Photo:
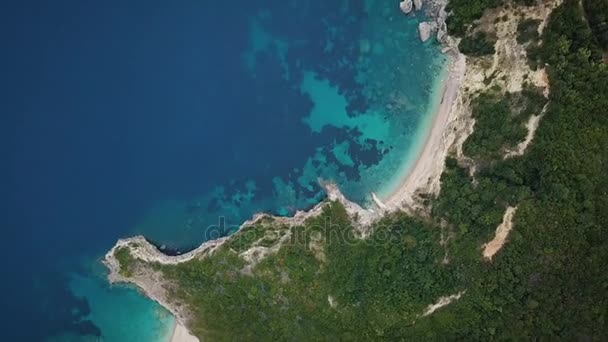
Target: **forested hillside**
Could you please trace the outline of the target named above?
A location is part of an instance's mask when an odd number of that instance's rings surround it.
[[[568,0],[553,13],[542,39],[541,60],[548,65],[551,90],[549,106],[530,149],[523,157],[496,163],[482,170],[477,178],[478,186],[473,186],[469,178],[453,164],[445,174],[443,190],[435,212],[460,228],[452,244],[454,261],[461,264],[461,274],[469,274],[469,290],[463,299],[410,329],[420,336],[444,336],[474,338],[527,338],[608,339],[608,273],[605,268],[608,254],[608,69],[601,59],[601,52],[584,20],[583,10],[578,0]],[[473,249],[487,238],[492,228],[499,221],[498,210],[507,204],[520,205],[509,243],[490,264],[482,262]]]
[[[583,2],[588,21],[591,28],[599,44],[604,50],[608,49],[608,0],[584,0]]]
[[[448,159],[439,197],[431,200],[433,210],[430,218],[413,218],[401,213],[384,219],[367,240],[356,239],[343,207],[336,202],[327,207],[322,215],[299,227],[289,228],[265,222],[242,231],[210,257],[170,266],[147,265],[121,254],[132,273],[139,267],[151,267],[162,272],[172,287],[172,297],[193,312],[192,331],[200,337],[213,340],[387,340],[484,340],[489,339],[608,340],[608,125],[608,67],[602,60],[602,50],[586,21],[580,1],[567,0],[551,14],[535,58],[547,67],[550,86],[549,104],[532,144],[523,156],[503,159],[501,151],[523,138],[522,118],[513,112],[513,103],[525,103],[522,116],[539,111],[546,102],[532,88],[510,98],[494,94],[483,94],[474,101],[475,131],[465,143],[465,153],[479,166],[474,177],[454,159]],[[502,1],[450,1],[455,14],[450,27],[457,33],[466,34],[466,27],[489,6],[498,6]],[[508,206],[517,206],[513,228],[504,247],[490,261],[482,257],[481,245],[491,239]],[[237,254],[253,246],[273,247],[288,228],[294,238],[252,268]],[[459,299],[427,316],[423,315],[428,306],[442,296],[460,294]]]

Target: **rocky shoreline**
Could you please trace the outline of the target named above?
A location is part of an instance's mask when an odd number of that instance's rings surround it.
[[[371,232],[373,223],[380,219],[390,212],[404,210],[411,213],[424,214],[426,208],[418,194],[438,194],[440,187],[440,178],[446,156],[451,153],[461,162],[465,162],[462,152],[462,144],[473,131],[474,121],[471,117],[470,100],[472,92],[488,87],[479,76],[484,72],[481,66],[469,62],[457,49],[458,39],[448,36],[445,21],[448,15],[445,10],[448,0],[422,1],[407,0],[400,3],[400,10],[409,9],[408,15],[413,11],[424,11],[429,20],[420,23],[418,28],[421,40],[426,41],[435,36],[442,46],[442,52],[448,53],[452,60],[448,69],[449,79],[444,82],[439,112],[434,114],[442,118],[434,123],[428,139],[436,138],[432,144],[427,141],[421,153],[421,159],[425,153],[430,163],[418,163],[418,169],[410,172],[397,192],[385,204],[375,197],[376,208],[364,208],[346,198],[335,184],[318,181],[327,193],[327,199],[308,211],[298,211],[293,217],[278,217],[266,214],[258,214],[241,225],[240,229],[250,227],[264,219],[268,219],[287,227],[302,225],[307,219],[320,215],[325,207],[335,201],[342,204],[353,221],[354,227],[360,238],[366,238]],[[148,267],[138,270],[128,277],[123,276],[120,271],[120,264],[114,253],[120,248],[128,248],[133,257],[147,263],[175,264],[206,257],[231,238],[226,237],[206,242],[194,250],[179,256],[167,256],[145,240],[142,236],[119,240],[113,248],[106,254],[104,263],[110,271],[108,278],[111,283],[123,282],[135,284],[147,296],[169,310],[175,317],[180,329],[187,327],[192,316],[183,303],[173,302],[169,295],[174,285],[166,282],[161,273]],[[273,249],[258,246],[253,250],[244,252],[239,255],[250,264],[254,264],[270,253],[277,252]],[[195,337],[187,341],[198,341]]]
[[[106,253],[103,263],[109,270],[108,279],[110,283],[131,283],[138,287],[145,295],[158,303],[172,313],[176,320],[176,327],[172,341],[198,341],[198,339],[190,334],[187,329],[192,315],[183,303],[178,303],[171,300],[170,292],[174,285],[166,282],[163,278],[161,272],[146,268],[137,270],[127,277],[121,274],[120,264],[115,252],[121,248],[128,248],[132,257],[145,263],[176,264],[208,256],[231,237],[225,237],[205,242],[197,248],[185,254],[174,256],[168,256],[151,244],[142,236],[137,236],[130,238],[118,240],[114,247]],[[336,185],[331,183],[319,182],[327,194],[327,199],[307,211],[298,211],[293,217],[278,217],[263,213],[254,215],[252,219],[241,224],[240,229],[252,226],[264,219],[270,219],[279,224],[289,227],[300,225],[310,218],[320,215],[325,207],[334,201],[341,203],[354,223],[354,227],[360,238],[366,238],[371,232],[372,224],[390,212],[403,209],[402,206],[391,205],[387,208],[364,208],[357,204],[348,200],[340,191]],[[454,43],[447,34],[445,26],[447,0],[427,1],[416,0],[412,2],[412,8],[418,11],[425,9],[426,14],[432,21],[420,23],[419,30],[422,42],[430,39],[430,34],[435,34],[442,45],[444,53],[450,52],[459,63],[464,63],[464,57],[458,53]],[[264,247],[258,248],[254,251],[246,251],[240,256],[253,265],[266,255],[275,251]],[[408,203],[413,207],[417,203]]]
[[[120,240],[107,252],[102,263],[109,269],[108,279],[111,284],[122,283],[129,283],[135,285],[143,294],[168,310],[176,318],[176,331],[179,331],[179,336],[174,335],[171,342],[193,342],[199,340],[190,334],[187,327],[192,315],[183,304],[171,301],[170,292],[174,285],[164,280],[161,272],[146,267],[136,269],[127,277],[121,273],[121,265],[115,253],[122,248],[127,248],[133,258],[145,263],[157,263],[167,265],[182,263],[195,259],[203,258],[211,254],[231,237],[225,237],[208,241],[197,248],[185,254],[173,256],[166,255],[142,236],[137,236]],[[320,184],[325,190],[328,198],[308,211],[298,211],[293,217],[279,217],[263,213],[254,215],[252,219],[245,222],[240,226],[239,230],[252,226],[264,219],[269,219],[278,225],[289,227],[301,225],[307,220],[320,215],[325,207],[333,202],[340,202],[354,223],[354,227],[359,233],[359,238],[365,238],[371,231],[372,223],[383,217],[382,212],[371,209],[366,209],[355,203],[348,200],[333,183],[327,183],[320,180]],[[270,253],[275,252],[280,247],[280,243],[272,249],[264,247],[255,247],[240,254],[251,266]],[[288,239],[290,235],[285,235],[283,240]]]
[[[400,2],[399,6],[402,12],[407,15],[424,9],[425,14],[430,20],[419,23],[418,28],[419,37],[422,42],[427,42],[434,35],[439,43],[441,43],[448,50],[442,50],[444,53],[454,46],[454,42],[450,38],[447,32],[447,27],[446,22],[448,15],[446,8],[448,1],[446,0],[433,0],[429,1],[417,0],[404,0]]]

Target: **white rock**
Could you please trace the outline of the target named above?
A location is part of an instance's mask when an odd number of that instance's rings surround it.
[[[408,14],[412,11],[413,5],[412,0],[405,0],[400,2],[400,8],[403,13]]]
[[[415,10],[417,11],[422,9],[423,1],[421,0],[415,0],[413,1]]]
[[[448,14],[445,9],[446,7],[445,5],[440,8],[437,22],[441,23],[445,23],[447,19],[448,15]]]
[[[439,27],[437,34],[437,40],[442,43],[446,40],[447,36],[447,26],[445,22],[444,22],[440,24]]]
[[[425,22],[421,22],[418,27],[421,41],[424,42],[428,41],[430,38],[432,33],[435,29],[433,23]]]

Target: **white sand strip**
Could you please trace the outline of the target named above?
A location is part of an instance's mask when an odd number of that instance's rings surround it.
[[[448,71],[448,78],[444,82],[439,105],[434,117],[431,129],[427,136],[423,146],[414,164],[408,171],[398,188],[382,202],[392,210],[408,209],[417,206],[414,197],[415,192],[430,193],[438,191],[439,185],[439,180],[444,168],[444,162],[450,147],[455,140],[454,132],[451,123],[457,120],[460,113],[455,103],[463,81],[466,67],[465,55],[457,54],[452,56]]]
[[[185,326],[180,323],[181,322],[176,321],[175,327],[170,342],[199,342],[199,339],[191,334]]]

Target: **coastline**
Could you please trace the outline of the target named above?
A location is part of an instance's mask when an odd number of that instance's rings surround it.
[[[532,85],[543,89],[543,94],[547,99],[550,91],[546,71],[543,67],[532,71],[527,62],[527,53],[523,45],[517,43],[517,23],[521,20],[516,17],[496,24],[496,18],[505,16],[510,10],[498,8],[487,12],[479,23],[480,27],[496,32],[495,54],[490,58],[467,58],[456,49],[459,41],[453,37],[445,35],[440,40],[438,32],[437,38],[444,47],[442,51],[448,53],[448,74],[441,87],[441,95],[431,112],[434,117],[423,144],[417,152],[417,157],[408,168],[402,171],[401,182],[385,196],[378,198],[377,194],[372,194],[372,199],[378,209],[387,212],[402,210],[411,214],[428,215],[428,208],[424,204],[420,195],[438,196],[441,187],[440,179],[444,169],[444,161],[448,154],[452,154],[461,166],[466,168],[472,177],[476,172],[475,162],[463,154],[463,144],[474,130],[475,120],[472,116],[470,103],[473,93],[497,86],[505,92],[515,93],[521,90],[526,76]],[[546,104],[542,112],[531,116],[526,126],[528,132],[525,140],[520,143],[514,151],[507,151],[504,158],[522,155],[534,137],[535,131],[547,108]],[[524,18],[540,20],[538,31],[540,35],[552,10],[562,1],[554,0],[540,5],[525,13]],[[427,3],[431,6],[427,14],[438,23],[445,21],[446,15],[444,9],[448,1],[443,0],[434,0]]]
[[[449,36],[445,36],[440,45],[448,58],[446,71],[442,72],[443,80],[438,81],[432,97],[434,102],[428,112],[432,115],[420,130],[420,144],[415,150],[403,151],[408,165],[395,177],[400,178],[398,187],[382,200],[375,193],[371,194],[376,207],[365,208],[347,199],[336,185],[319,180],[327,195],[327,199],[307,211],[298,211],[293,217],[279,217],[263,213],[257,214],[240,226],[239,230],[252,225],[264,218],[270,218],[289,227],[299,225],[309,218],[320,215],[323,209],[332,201],[340,202],[354,221],[359,238],[366,238],[371,232],[372,224],[389,213],[401,210],[410,213],[424,211],[423,200],[415,195],[422,193],[438,193],[446,156],[453,146],[465,140],[457,136],[464,133],[472,127],[469,120],[459,120],[467,112],[457,104],[459,97],[464,96],[461,86],[465,78],[466,60],[451,41]],[[199,342],[198,338],[192,335],[187,326],[191,316],[187,309],[182,305],[171,301],[161,275],[157,272],[138,274],[125,278],[120,273],[120,265],[114,254],[117,248],[128,247],[133,256],[144,261],[165,264],[176,264],[203,257],[211,253],[231,237],[208,241],[197,248],[185,254],[176,256],[167,256],[145,240],[142,235],[126,239],[120,239],[106,255],[103,262],[110,271],[108,277],[109,283],[131,283],[141,290],[144,295],[155,301],[171,312],[175,319],[173,331],[168,342]],[[443,0],[428,1],[432,8],[429,20],[438,22],[445,21],[444,8],[447,1]],[[276,252],[269,250],[255,250],[261,260],[266,254]],[[247,251],[239,255],[251,263],[255,263]],[[284,238],[290,238],[287,233]],[[441,95],[435,93],[439,91]]]
[[[359,238],[366,238],[371,232],[373,223],[390,213],[400,211],[417,216],[428,216],[429,207],[425,203],[426,195],[438,195],[441,185],[441,177],[448,154],[454,156],[462,167],[466,168],[472,177],[475,173],[475,162],[463,154],[463,143],[473,131],[475,123],[471,110],[471,96],[477,92],[497,86],[506,93],[521,92],[523,79],[529,79],[533,85],[543,89],[544,96],[548,96],[549,90],[545,68],[530,70],[524,47],[517,42],[517,23],[527,18],[540,19],[541,23],[538,30],[540,34],[552,10],[559,4],[560,0],[542,4],[521,16],[513,16],[513,8],[499,8],[488,11],[478,25],[497,33],[496,52],[491,58],[467,58],[458,52],[456,39],[448,36],[438,39],[443,46],[442,52],[448,54],[447,76],[437,82],[434,88],[428,121],[423,123],[418,133],[420,137],[414,150],[404,151],[405,166],[400,172],[401,180],[392,192],[382,198],[371,192],[371,198],[375,205],[365,208],[345,198],[335,184],[318,181],[327,193],[327,199],[307,211],[298,211],[293,217],[278,217],[262,213],[243,223],[239,229],[253,225],[263,218],[268,218],[284,227],[288,232],[271,248],[256,246],[238,254],[251,267],[268,255],[276,253],[283,242],[290,238],[290,227],[300,225],[307,219],[317,216],[333,201],[341,203],[353,221],[354,230]],[[120,266],[114,254],[117,247],[127,247],[133,256],[144,261],[166,264],[175,264],[195,258],[204,258],[231,237],[208,241],[193,251],[180,256],[167,256],[140,236],[121,240],[106,254],[104,264],[110,269],[109,282],[130,282],[142,290],[144,294],[169,310],[176,318],[171,341],[199,341],[195,336],[190,339],[180,339],[184,331],[191,336],[187,328],[190,316],[187,308],[179,303],[171,302],[161,274],[152,270],[125,278],[120,273]],[[511,227],[507,226],[515,212],[516,207],[507,210],[494,239],[488,244],[494,253],[502,246]],[[531,116],[528,127],[529,133],[516,153],[524,153],[527,146],[534,136],[534,131],[545,110],[546,105],[542,112]],[[438,23],[445,19],[443,7],[447,0],[428,1],[435,14],[428,16]],[[440,298],[436,305],[448,305],[450,298],[459,299],[454,296]],[[497,23],[496,19],[508,15],[513,19]],[[493,255],[484,253],[487,260]],[[506,151],[505,159],[512,156]],[[495,74],[489,82],[485,80]]]
[[[422,194],[438,194],[440,187],[440,177],[443,171],[446,156],[456,141],[458,135],[463,134],[463,130],[468,126],[461,118],[464,112],[458,106],[457,98],[459,97],[466,70],[466,57],[453,49],[448,57],[447,74],[440,84],[439,89],[441,96],[435,96],[435,102],[430,111],[432,118],[429,127],[422,127],[423,142],[417,151],[417,155],[412,164],[405,170],[398,185],[389,195],[379,199],[376,194],[372,194],[374,201],[379,208],[385,211],[405,210],[410,212],[422,209],[423,207],[417,195]]]
[[[441,96],[431,110],[434,115],[428,128],[423,131],[426,135],[413,165],[406,172],[398,187],[385,199],[380,199],[372,192],[372,196],[378,208],[364,208],[346,198],[335,184],[319,181],[327,193],[327,200],[340,202],[346,209],[350,217],[358,217],[358,229],[361,239],[370,234],[370,225],[388,213],[401,210],[411,212],[424,208],[416,193],[438,193],[440,177],[444,167],[445,158],[456,140],[456,136],[469,126],[460,122],[459,118],[463,112],[458,106],[457,102],[466,67],[464,55],[454,52],[449,58],[447,76],[440,84]],[[142,235],[126,239],[120,239],[106,255],[103,262],[110,271],[108,278],[111,283],[127,282],[135,284],[145,295],[170,311],[175,318],[175,324],[169,342],[199,342],[199,339],[191,334],[186,325],[190,315],[179,306],[169,301],[166,289],[162,287],[159,275],[153,276],[158,282],[150,281],[149,274],[139,279],[135,277],[127,279],[120,275],[118,262],[114,256],[115,249],[127,246],[135,257],[144,261],[165,264],[177,264],[210,254],[218,247],[222,245],[229,237],[208,241],[190,252],[175,256],[167,256],[146,241]],[[243,223],[238,230],[254,224],[263,218],[270,217],[288,226],[297,226],[309,218],[319,215],[329,202],[324,200],[309,211],[299,211],[292,217],[277,217],[263,213],[257,214],[250,220]]]
[[[106,254],[102,262],[110,271],[107,277],[110,284],[123,283],[133,284],[146,296],[168,310],[175,317],[175,325],[169,342],[199,342],[198,338],[192,335],[187,327],[192,315],[183,304],[172,301],[169,293],[171,285],[165,282],[162,275],[159,271],[153,271],[135,272],[127,277],[120,272],[120,263],[115,254],[118,248],[127,248],[133,258],[149,263],[169,264],[173,265],[204,257],[211,254],[231,237],[225,237],[205,242],[195,249],[182,255],[170,256],[165,254],[147,241],[143,235],[118,240],[118,241]],[[359,238],[366,238],[371,232],[371,225],[382,217],[383,213],[370,209],[366,209],[346,198],[335,184],[319,180],[320,185],[324,188],[327,194],[327,200],[320,203],[308,211],[299,211],[292,217],[280,217],[264,213],[256,214],[252,219],[245,222],[240,226],[239,230],[253,225],[264,219],[272,219],[274,223],[287,227],[302,225],[308,219],[321,215],[325,207],[333,202],[338,202],[343,205],[349,217],[355,222],[353,226]],[[278,248],[255,247],[258,249],[244,251],[238,255],[252,265],[259,261],[268,254],[277,252]],[[291,234],[286,233],[277,246],[290,239]]]
[[[596,314],[573,321],[570,313],[602,312],[602,296],[579,296],[575,308],[551,299],[564,294],[581,294],[580,283],[566,281],[542,282],[563,271],[559,262],[547,270],[547,253],[561,260],[578,259],[571,278],[580,278],[594,292],[602,264],[590,259],[584,235],[573,251],[572,239],[581,229],[598,223],[588,219],[585,209],[602,203],[582,203],[577,196],[565,199],[556,207],[552,186],[580,171],[581,162],[589,162],[589,171],[579,176],[599,184],[603,182],[597,166],[605,162],[587,148],[602,145],[601,135],[588,140],[584,132],[597,132],[599,121],[585,121],[590,112],[601,114],[602,102],[580,80],[602,85],[602,62],[581,49],[566,52],[567,62],[557,74],[546,61],[563,56],[561,41],[539,47],[543,56],[533,70],[526,69],[535,56],[520,53],[522,45],[515,45],[523,22],[529,23],[530,15],[511,3],[487,12],[477,27],[490,26],[498,32],[493,55],[463,57],[456,51],[433,78],[425,80],[424,119],[418,123],[413,144],[396,145],[390,159],[393,172],[380,173],[374,188],[385,187],[388,206],[368,187],[374,204],[353,208],[370,212],[373,220],[369,239],[351,239],[362,223],[349,221],[352,211],[340,204],[347,201],[335,186],[318,181],[328,193],[322,203],[284,220],[291,224],[314,217],[320,207],[325,213],[294,228],[264,219],[272,216],[259,213],[240,227],[258,223],[228,238],[220,251],[199,252],[190,263],[165,267],[136,261],[120,249],[108,257],[120,260],[119,270],[136,286],[152,286],[156,272],[171,295],[169,305],[196,314],[184,325],[176,319],[165,325],[163,340],[188,342],[221,339],[292,339],[296,340],[357,337],[407,339],[432,335],[439,339],[454,336],[480,336],[487,339],[502,335],[525,339],[535,335],[566,336],[598,336]],[[576,26],[590,34],[580,13],[580,2],[565,3],[552,13],[543,40],[547,43],[568,35],[568,27]],[[538,188],[538,177],[527,177],[561,169],[548,187]],[[559,94],[571,90],[584,95],[578,101],[560,101]],[[520,130],[514,135],[496,127],[521,129],[529,116],[526,139]],[[475,284],[493,283],[505,273],[509,279],[488,290]],[[547,75],[548,68],[552,90],[534,75]],[[573,148],[567,163],[563,163],[564,143]],[[561,230],[574,219],[583,222],[565,233]],[[553,328],[548,334],[540,323],[554,320]],[[571,190],[584,194],[588,187],[586,183]],[[549,106],[539,97],[552,91]],[[142,248],[135,242],[125,245],[128,251]],[[574,136],[570,127],[584,121]],[[531,317],[529,324],[521,324],[522,314]],[[542,119],[536,142],[529,146]],[[598,274],[589,274],[585,267],[599,269]],[[551,140],[552,136],[565,136],[573,139]],[[496,316],[489,330],[486,318]],[[187,326],[200,337],[191,338]],[[547,4],[536,3],[535,11]],[[292,244],[284,243],[290,234]],[[466,39],[477,34],[467,32]],[[533,265],[522,270],[519,265]],[[564,21],[573,25],[558,26]]]
[[[176,320],[175,323],[172,334],[169,340],[167,341],[172,342],[199,342],[199,339],[192,335],[186,327],[180,322]]]

